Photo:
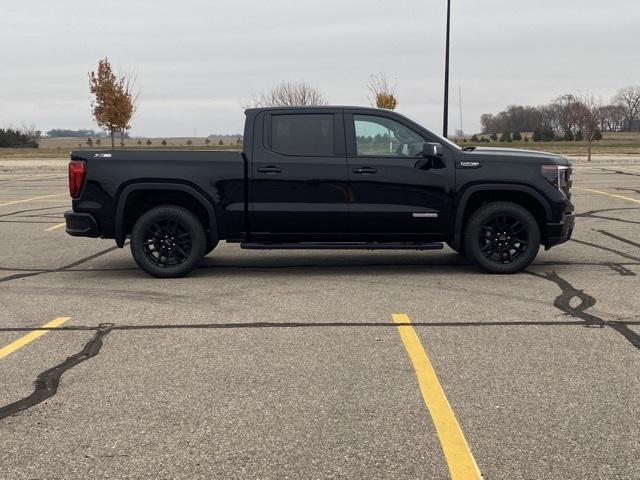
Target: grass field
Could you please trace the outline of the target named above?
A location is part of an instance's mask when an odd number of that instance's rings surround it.
[[[551,152],[566,155],[587,155],[587,142],[569,142],[563,141],[541,142],[526,141],[510,142],[471,142],[468,137],[465,142],[456,141],[462,146],[500,147],[511,148],[526,149]],[[592,153],[595,155],[621,155],[640,154],[640,132],[617,132],[613,133],[605,133],[602,140],[592,142]],[[532,133],[522,134],[522,138],[526,135],[531,139]],[[488,139],[488,134],[483,136]]]
[[[159,149],[182,150],[242,150],[242,144],[237,143],[237,136],[212,137],[209,144],[205,143],[206,137],[145,138],[131,138],[124,141],[126,149]],[[89,146],[84,138],[52,138],[50,139],[41,139],[39,149],[24,149],[0,148],[0,158],[63,158],[68,157],[70,151],[77,149],[110,149],[110,139],[101,138],[101,145],[97,145]],[[466,142],[462,141],[457,142],[462,146],[471,146],[513,148],[546,151],[566,155],[578,156],[587,154],[587,142],[535,142],[531,141],[507,142],[473,142],[467,137]],[[604,138],[592,144],[593,155],[640,155],[640,132],[628,133],[624,132],[604,133]],[[165,147],[160,143],[164,140],[168,143]],[[223,145],[218,144],[219,139],[223,139]],[[146,144],[147,140],[151,140],[151,145]],[[190,140],[193,145],[187,145]],[[532,134],[527,134],[530,139]]]
[[[155,138],[134,138],[124,139],[124,149],[156,149],[179,150],[242,150],[242,144],[237,143],[238,135],[220,136],[212,137],[209,144],[206,143],[206,137],[177,137]],[[39,141],[39,148],[0,148],[0,158],[63,158],[68,157],[70,151],[84,149],[111,149],[110,138],[100,138],[100,145],[95,144],[96,138],[92,138],[93,146],[87,145],[87,138],[71,137],[62,137],[60,138],[44,138]],[[119,139],[116,139],[116,148],[121,148]],[[164,139],[168,145],[161,145]],[[223,145],[219,145],[219,140],[223,140]],[[147,145],[147,141],[151,141],[151,145]],[[187,143],[191,141],[191,146]]]

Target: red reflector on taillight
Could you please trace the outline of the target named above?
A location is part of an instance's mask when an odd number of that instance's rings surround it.
[[[77,198],[80,194],[81,189],[84,181],[86,170],[86,163],[83,161],[78,161],[72,160],[69,164],[69,193],[72,198]]]

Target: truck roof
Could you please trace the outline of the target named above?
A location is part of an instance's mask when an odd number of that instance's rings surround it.
[[[259,107],[249,108],[245,110],[245,113],[254,113],[262,111],[270,111],[277,110],[288,111],[295,110],[293,111],[318,110],[332,110],[341,109],[358,110],[374,112],[383,112],[388,113],[393,111],[389,110],[372,107],[341,105],[320,105],[318,106],[289,106]]]

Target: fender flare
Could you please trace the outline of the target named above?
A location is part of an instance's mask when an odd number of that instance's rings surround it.
[[[463,222],[465,210],[470,197],[475,193],[482,191],[493,191],[497,190],[504,191],[518,191],[529,195],[538,201],[545,211],[546,220],[549,221],[552,217],[552,211],[545,197],[532,187],[526,185],[514,184],[482,184],[472,186],[465,190],[461,197],[457,208],[454,226],[454,230],[453,243],[456,248],[460,248],[462,239]]]
[[[124,227],[124,211],[129,195],[134,192],[142,190],[156,190],[179,191],[184,192],[194,197],[206,210],[209,218],[209,224],[217,226],[216,217],[216,213],[212,202],[192,186],[178,183],[151,182],[144,182],[140,183],[132,183],[123,188],[118,198],[115,214],[115,230],[114,235],[117,246],[123,248],[126,238],[126,233]],[[211,230],[209,234],[211,240],[215,240],[218,236],[218,231],[214,232]]]

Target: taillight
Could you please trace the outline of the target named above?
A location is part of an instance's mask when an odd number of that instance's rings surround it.
[[[72,198],[77,198],[80,194],[82,188],[86,173],[86,164],[84,161],[80,161],[72,160],[69,164],[69,193]]]

